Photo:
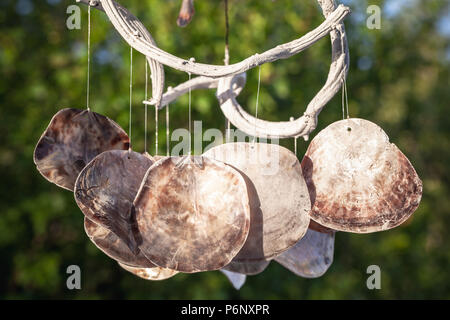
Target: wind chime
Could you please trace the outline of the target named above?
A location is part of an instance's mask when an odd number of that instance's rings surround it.
[[[54,116],[36,146],[34,160],[38,170],[50,182],[74,192],[76,202],[85,216],[85,231],[93,243],[126,270],[146,280],[163,280],[178,274],[221,270],[238,290],[244,284],[246,276],[260,273],[274,260],[301,277],[314,278],[324,274],[333,261],[334,241],[336,231],[367,233],[390,229],[406,221],[418,207],[422,193],[422,183],[408,159],[388,138],[382,129],[370,121],[349,117],[345,80],[349,65],[349,55],[343,19],[350,13],[349,7],[337,6],[334,0],[318,0],[325,19],[323,23],[304,36],[234,64],[229,64],[228,43],[226,44],[225,65],[208,65],[178,58],[158,48],[153,38],[141,22],[123,7],[111,0],[76,0],[88,4],[88,57],[87,110],[63,109]],[[332,38],[332,62],[326,83],[308,105],[302,117],[283,122],[268,122],[245,112],[236,99],[245,86],[247,70],[258,67],[260,76],[262,64],[290,57],[304,50],[327,34]],[[129,135],[113,121],[90,110],[89,94],[91,7],[104,11],[115,28],[130,46],[130,120]],[[255,142],[230,142],[214,147],[200,156],[193,156],[190,148],[187,155],[174,157],[169,154],[169,104],[185,93],[189,93],[189,130],[191,134],[191,90],[214,88],[222,111],[229,122],[242,131],[255,137],[295,139],[295,153],[278,145]],[[133,151],[131,143],[131,111],[133,48],[146,56],[145,132],[145,150],[143,154]],[[326,104],[342,88],[343,120],[331,124],[315,136],[301,162],[297,159],[297,138],[302,137],[307,141],[310,133],[316,128],[319,113]],[[156,125],[158,122],[158,111],[166,106],[167,156],[158,155],[158,138],[156,129],[155,155],[151,156],[147,149],[147,105],[154,105]],[[189,80],[164,92],[164,73],[163,64],[189,74]],[[194,12],[192,0],[184,0],[177,24],[184,26],[190,21]],[[153,99],[147,100],[148,68],[151,73]],[[258,81],[257,111],[260,85]],[[262,162],[261,155],[268,155]]]

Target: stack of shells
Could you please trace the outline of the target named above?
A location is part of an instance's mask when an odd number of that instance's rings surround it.
[[[131,150],[129,138],[123,129],[112,120],[88,110],[63,109],[54,116],[36,146],[34,160],[38,170],[47,180],[74,193],[76,202],[84,215],[85,231],[95,245],[127,271],[147,280],[165,280],[180,273],[191,273],[218,270],[223,272],[237,289],[243,285],[247,275],[261,274],[273,259],[300,277],[315,278],[323,275],[332,264],[336,231],[364,233],[386,230],[397,226],[407,220],[418,207],[422,193],[422,183],[410,162],[377,125],[363,119],[347,119],[333,123],[319,133],[311,142],[301,164],[291,151],[278,145],[252,142],[227,143],[212,148],[200,156],[164,157],[138,153]]]

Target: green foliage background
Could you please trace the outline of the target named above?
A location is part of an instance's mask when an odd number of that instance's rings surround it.
[[[389,231],[364,235],[337,233],[334,264],[322,278],[312,280],[299,278],[274,262],[260,275],[249,277],[245,286],[239,291],[234,290],[219,271],[189,275],[178,275],[164,282],[146,282],[124,271],[95,247],[84,234],[82,214],[76,205],[72,194],[47,182],[36,170],[32,158],[34,147],[53,114],[63,107],[85,108],[87,8],[82,4],[82,30],[66,29],[67,7],[76,2],[68,0],[1,0],[0,5],[0,173],[0,297],[5,299],[54,298],[77,299],[119,298],[158,299],[309,299],[450,298],[450,208],[448,164],[450,160],[449,64],[450,60],[449,31],[449,2],[445,0],[409,1],[394,0],[344,1],[354,12],[346,21],[351,57],[351,65],[348,80],[350,115],[367,119],[379,124],[412,162],[424,183],[424,195],[419,209],[403,226]],[[231,63],[307,33],[323,20],[315,0],[301,0],[230,0],[231,38]],[[223,0],[196,1],[196,15],[190,25],[182,30],[176,26],[180,0],[136,1],[120,1],[145,23],[161,48],[183,58],[195,57],[198,62],[223,64],[224,32]],[[263,66],[259,117],[270,120],[283,120],[301,115],[307,103],[325,82],[330,62],[330,43],[327,37],[304,52],[292,58]],[[113,29],[103,13],[93,10],[92,61],[92,109],[115,120],[124,128],[128,128],[129,48]],[[144,151],[144,109],[140,103],[144,96],[144,56],[135,54],[133,138],[135,151]],[[213,91],[197,91],[192,94],[194,119],[203,121],[203,128],[224,128],[224,120]],[[258,73],[257,69],[249,71],[247,85],[238,100],[254,114]],[[321,113],[318,128],[313,135],[332,122],[342,118],[340,98],[338,94]],[[171,105],[171,128],[187,128],[187,96]],[[66,290],[66,267],[74,263],[82,268],[82,290]],[[373,264],[380,265],[382,272],[382,289],[371,291],[366,288],[366,267]],[[370,3],[382,7],[382,25],[380,31],[366,28],[366,8]],[[173,86],[187,79],[187,74],[166,68],[167,84]],[[150,151],[153,155],[154,121],[150,116]],[[160,122],[160,145],[165,146],[164,121]],[[299,158],[308,144],[299,140]],[[293,142],[290,138],[281,143],[293,150]]]

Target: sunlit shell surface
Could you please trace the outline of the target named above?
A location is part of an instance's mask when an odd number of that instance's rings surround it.
[[[152,161],[144,155],[131,151],[125,150],[111,150],[103,153],[94,158],[81,172],[76,182],[75,191],[75,198],[78,205],[87,218],[114,232],[134,253],[138,250],[132,228],[134,222],[132,212],[133,202],[145,174],[152,164]]]
[[[146,268],[136,268],[119,262],[119,264],[122,268],[131,273],[143,279],[148,280],[156,281],[159,280],[165,280],[174,276],[179,273],[177,271],[158,267]]]
[[[323,130],[311,141],[302,163],[303,172],[308,186],[313,204],[310,217],[322,225],[336,230],[363,233],[385,230],[398,226],[408,218],[418,207],[422,193],[422,183],[410,162],[405,156],[394,144],[390,143],[388,137],[380,127],[369,121],[361,119],[348,119],[333,123]]]
[[[306,278],[316,278],[321,276],[326,272],[333,262],[334,249],[335,233],[323,233],[315,231],[310,228],[305,235],[296,245],[275,258],[276,261],[297,275]]]
[[[141,240],[140,248],[145,256],[158,266],[189,273],[219,269],[229,263],[242,247],[247,238],[250,220],[249,200],[244,180],[238,172],[224,163],[203,157],[174,157],[159,160],[150,168],[145,177],[138,194],[134,202],[137,222]]]
[[[124,150],[129,148],[129,139],[125,131],[118,126],[115,122],[99,114],[85,110],[71,109],[62,109],[53,118],[37,144],[34,153],[34,161],[39,172],[49,181],[63,188],[73,191],[75,181],[79,173],[84,167],[88,163],[96,156],[104,151],[116,149]]]
[[[222,269],[220,271],[226,276],[236,290],[240,290],[241,287],[245,284],[246,278],[247,276],[243,274],[233,272]]]
[[[239,261],[233,260],[227,265],[223,268],[223,270],[248,275],[256,275],[263,272],[268,266],[271,262],[267,260],[249,261]]]
[[[306,232],[310,221],[309,214],[311,207],[307,186],[303,178],[301,166],[296,156],[286,148],[274,144],[256,143],[228,143],[212,148],[205,152],[204,156],[219,160],[234,167],[244,176],[249,194],[251,213],[251,219],[249,236],[245,245],[234,261],[239,262],[255,262],[271,259],[295,244]]]
[[[86,234],[87,234],[92,242],[102,251],[111,258],[116,260],[129,266],[145,268],[154,267],[156,266],[148,260],[141,252],[134,254],[128,247],[123,240],[119,238],[111,231],[93,222],[86,217],[84,218],[84,226]]]

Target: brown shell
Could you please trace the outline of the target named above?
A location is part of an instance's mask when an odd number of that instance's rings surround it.
[[[119,264],[122,268],[131,273],[143,279],[148,280],[156,281],[161,280],[165,280],[174,276],[179,273],[177,271],[158,267],[146,268],[138,268],[124,264],[119,262]]]
[[[107,150],[118,149],[124,150],[129,148],[129,139],[124,130],[120,128],[118,124],[106,117],[96,113],[85,110],[71,109],[62,109],[53,118],[37,144],[34,153],[34,161],[39,172],[49,181],[63,188],[73,191],[75,182],[79,173],[84,167],[88,163],[97,155]]]
[[[326,272],[333,262],[334,249],[335,233],[323,233],[308,229],[306,234],[296,245],[275,258],[276,261],[297,275],[306,278],[316,278],[321,276]]]
[[[243,274],[238,273],[229,271],[227,270],[221,269],[220,271],[224,274],[236,290],[240,290],[241,287],[245,284],[246,278],[247,276]]]
[[[87,234],[92,242],[102,251],[111,258],[116,260],[129,266],[147,268],[155,267],[155,265],[148,260],[140,251],[135,255],[128,247],[123,240],[119,238],[111,231],[99,225],[85,217],[84,220],[84,226],[86,234]]]
[[[251,213],[251,219],[249,236],[246,243],[235,259],[234,262],[253,262],[269,260],[291,247],[306,233],[310,221],[309,214],[311,207],[307,186],[303,178],[301,167],[297,158],[292,152],[285,148],[275,144],[253,143],[228,143],[212,148],[203,154],[205,156],[222,161],[234,167],[242,174],[246,181],[249,194]]]
[[[248,235],[250,216],[249,202],[245,183],[241,175],[234,169],[218,161],[200,157],[176,157],[159,160],[151,167],[144,178],[141,188],[134,202],[138,227],[142,241],[140,248],[145,256],[158,266],[189,273],[219,269],[229,263],[242,247]]]
[[[311,141],[302,163],[303,172],[313,201],[313,207],[310,214],[312,219],[322,225],[335,230],[359,233],[366,233],[385,230],[398,226],[412,215],[419,205],[422,193],[422,183],[412,165],[402,152],[395,145],[390,143],[388,137],[380,127],[369,121],[361,119],[348,119],[333,123],[323,130]]]
[[[222,269],[224,270],[247,275],[255,275],[261,273],[267,268],[270,263],[271,262],[267,260],[249,261],[239,261],[233,260],[227,265]]]
[[[135,254],[138,250],[132,228],[134,223],[132,214],[133,202],[145,173],[152,164],[151,160],[143,155],[132,151],[118,150],[113,150],[102,153],[92,160],[81,172],[76,182],[75,191],[75,198],[78,205],[86,217],[98,224],[114,232]]]

